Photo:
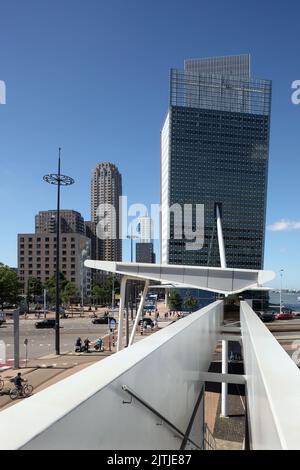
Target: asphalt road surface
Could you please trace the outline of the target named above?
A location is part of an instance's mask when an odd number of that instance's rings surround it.
[[[28,338],[28,359],[35,359],[55,353],[55,329],[36,329],[35,325],[36,320],[20,320],[20,358],[25,359],[26,354],[24,340]],[[77,318],[73,319],[61,319],[60,322],[61,327],[60,332],[60,337],[61,353],[66,352],[73,351],[76,339],[80,336],[82,340],[88,337],[91,341],[95,341],[99,336],[102,337],[108,333],[108,325],[93,325],[91,318]],[[4,341],[5,345],[6,359],[8,363],[12,362],[14,355],[13,323],[8,322],[0,328],[0,340]]]

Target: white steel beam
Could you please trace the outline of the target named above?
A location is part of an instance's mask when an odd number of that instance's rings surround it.
[[[121,280],[120,293],[119,314],[118,332],[117,345],[117,352],[123,349],[123,327],[124,311],[125,303],[126,289],[126,285],[128,278],[127,276],[122,276]]]
[[[225,374],[221,373],[205,372],[201,371],[201,380],[208,382],[222,383],[231,384],[238,384],[242,385],[246,384],[246,379],[245,375],[233,374]]]
[[[138,309],[135,320],[134,324],[129,341],[129,345],[130,347],[133,343],[136,331],[140,317],[142,316],[143,310],[144,305],[148,290],[150,280],[146,280],[145,283]]]

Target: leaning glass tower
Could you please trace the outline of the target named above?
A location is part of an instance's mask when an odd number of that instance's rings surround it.
[[[185,61],[184,70],[172,69],[170,75],[170,97],[168,113],[161,134],[161,199],[162,207],[161,230],[161,263],[178,264],[220,266],[220,260],[216,226],[216,203],[221,209],[227,267],[258,269],[263,267],[268,166],[271,96],[271,80],[253,79],[250,74],[250,55],[235,56],[189,60]],[[174,204],[204,204],[204,243],[202,249],[186,250],[187,240],[176,238],[174,219],[167,209]]]

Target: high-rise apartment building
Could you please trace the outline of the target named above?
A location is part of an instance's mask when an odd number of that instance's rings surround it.
[[[28,281],[30,277],[37,277],[44,283],[50,279],[56,272],[56,219],[52,218],[56,211],[42,211],[35,217],[36,225],[36,229],[35,233],[25,234],[18,234],[18,274],[23,286],[23,293],[27,292]],[[83,294],[84,298],[89,297],[91,293],[91,275],[90,270],[84,267],[84,259],[91,257],[91,239],[81,230],[84,228],[83,219],[78,212],[70,210],[61,210],[60,255],[60,271],[67,279],[75,284],[79,292]]]
[[[61,233],[85,233],[84,220],[80,213],[76,211],[72,210],[60,210],[60,227]],[[35,217],[35,233],[56,233],[56,210],[49,210],[47,211],[40,211]]]
[[[227,267],[258,269],[263,267],[269,145],[271,97],[271,80],[253,79],[250,75],[250,57],[247,55],[190,60],[185,61],[184,71],[171,69],[170,80],[170,96],[169,109],[161,134],[161,199],[162,207],[161,230],[161,255],[163,263],[220,266],[220,261],[216,225],[216,203],[221,210]],[[201,249],[187,250],[187,238],[175,238],[176,228],[173,215],[167,210],[174,204],[178,204],[183,208],[184,204],[204,204],[204,243]],[[194,210],[192,222],[195,231],[196,218]]]
[[[97,232],[97,225],[105,219],[105,227],[103,224],[103,233],[104,237],[100,239],[97,233],[98,242],[98,246],[96,255],[96,259],[111,261],[122,261],[122,240],[120,234],[120,213],[119,198],[122,194],[122,178],[116,166],[111,163],[103,162],[105,163],[98,163],[92,173],[91,184],[91,220],[95,223]]]

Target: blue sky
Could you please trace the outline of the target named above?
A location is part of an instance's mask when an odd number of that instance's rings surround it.
[[[252,53],[252,76],[273,79],[273,96],[267,222],[274,230],[267,230],[265,268],[276,270],[285,268],[284,285],[300,289],[299,262],[300,210],[299,173],[299,143],[300,107],[291,103],[291,83],[300,78],[299,37],[300,3],[293,0],[280,4],[267,0],[250,2],[228,1],[201,2],[197,0],[109,0],[11,0],[0,4],[0,79],[5,81],[7,89],[7,104],[0,106],[0,154],[1,168],[0,201],[1,208],[0,261],[16,266],[16,233],[34,231],[34,216],[38,211],[53,208],[55,204],[55,188],[42,182],[42,175],[55,171],[58,146],[63,148],[62,170],[76,179],[76,185],[62,192],[62,207],[79,210],[87,220],[90,216],[90,172],[98,161],[111,161],[117,164],[123,176],[123,193],[128,195],[129,202],[159,203],[159,178],[160,130],[167,109],[169,68],[183,66],[184,59],[229,54]],[[125,242],[125,258],[129,259],[129,244]]]

